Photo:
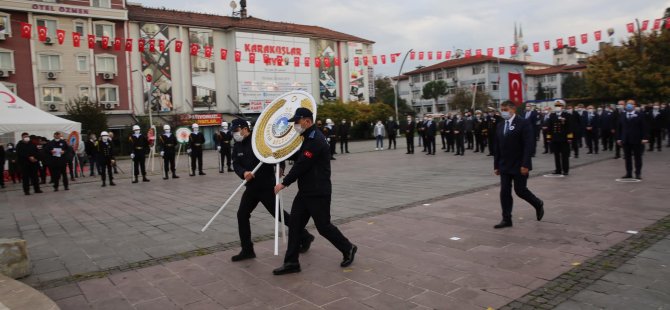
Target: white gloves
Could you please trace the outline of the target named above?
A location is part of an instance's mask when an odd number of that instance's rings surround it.
[[[217,151],[221,151],[221,146],[217,146]]]
[[[332,140],[329,138],[327,138],[327,142],[330,142]]]
[[[164,151],[161,151],[160,154],[161,157],[165,156],[164,155]]]
[[[190,154],[191,153],[191,149],[187,149],[187,153]]]
[[[131,153],[130,155],[131,159],[134,159],[135,156],[134,153]]]

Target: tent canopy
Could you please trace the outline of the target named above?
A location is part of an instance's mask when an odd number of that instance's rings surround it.
[[[13,133],[14,137],[14,141],[18,141],[22,132],[27,132],[31,134],[51,138],[55,131],[61,131],[66,135],[73,131],[81,132],[81,124],[53,115],[38,108],[32,105],[15,95],[0,82],[0,136],[9,133]]]

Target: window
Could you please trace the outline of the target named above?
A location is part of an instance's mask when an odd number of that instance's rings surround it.
[[[61,66],[60,55],[52,55],[46,54],[48,55],[39,55],[39,59],[40,71],[57,71],[61,70]]]
[[[82,99],[83,100],[88,101],[90,96],[90,87],[88,86],[80,86],[79,88],[78,97]]]
[[[86,22],[84,21],[74,21],[74,32],[78,33],[83,37],[87,35],[87,29]]]
[[[63,88],[59,86],[50,86],[46,87],[42,87],[42,101],[45,103],[50,103],[63,102]]]
[[[421,99],[421,95],[420,92],[416,91],[418,92],[413,92],[412,99],[419,100],[417,99]]]
[[[499,66],[496,64],[495,63],[492,67],[491,73],[499,73]]]
[[[480,82],[476,84],[476,87],[478,92],[482,92],[485,91],[485,84],[486,86],[485,82]]]
[[[444,72],[442,71],[438,71],[434,74],[436,74],[436,80],[442,80],[444,77]]]
[[[118,101],[118,88],[115,86],[102,86],[98,87],[98,96],[100,103],[117,103]]]
[[[116,58],[113,56],[96,56],[96,72],[99,73],[116,73]]]
[[[12,51],[0,51],[0,69],[10,70],[14,71],[14,66],[13,53]]]
[[[44,19],[37,19],[37,26],[43,26],[47,28],[47,37],[54,38],[56,38],[57,22],[56,20]],[[37,28],[35,28],[35,31],[37,31]]]
[[[84,71],[89,71],[89,65],[88,56],[84,55],[77,55],[76,57],[76,61],[77,71],[83,72]]]
[[[17,93],[17,88],[16,84],[12,83],[1,83],[6,87],[10,90],[10,91],[16,95]]]
[[[472,67],[472,74],[475,75],[484,74],[485,72],[485,67],[482,65],[476,65]]]
[[[422,76],[422,81],[424,82],[431,81],[432,79],[432,73],[428,72],[427,73],[423,73]]]
[[[446,73],[446,77],[447,79],[456,78],[456,70],[452,69],[453,70],[447,70]]]
[[[106,8],[111,8],[111,0],[92,0],[91,2],[91,6],[95,7]]]
[[[110,37],[108,38],[113,38],[114,36],[114,24],[110,23],[95,23],[94,26],[94,32],[96,36],[97,40],[101,40],[103,36]]]
[[[4,13],[0,13],[0,35],[11,35],[11,28],[10,15]]]
[[[428,113],[432,113],[432,106],[427,106],[426,109],[427,114]]]
[[[551,75],[546,78],[548,78],[548,82],[554,82],[556,81],[556,77],[555,75]]]
[[[491,82],[491,90],[495,91],[499,90],[499,82]]]
[[[412,83],[416,83],[420,82],[420,77],[419,75],[416,75],[412,76],[412,80],[411,78]]]
[[[456,87],[454,86],[448,86],[446,92],[447,95],[450,95],[455,94],[456,90]]]

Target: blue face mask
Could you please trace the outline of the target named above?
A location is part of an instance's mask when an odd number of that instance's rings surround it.
[[[501,111],[501,115],[503,119],[508,120],[511,118],[511,113],[508,111]]]
[[[633,104],[626,104],[625,109],[627,110],[625,111],[631,112],[635,109],[634,108]]]

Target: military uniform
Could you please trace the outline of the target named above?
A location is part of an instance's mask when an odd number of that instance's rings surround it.
[[[190,176],[194,176],[196,169],[196,161],[198,166],[199,175],[206,175],[203,171],[203,146],[205,142],[205,136],[200,132],[194,132],[190,134],[188,142],[188,149],[190,154],[191,162],[191,172]]]
[[[442,148],[440,149],[446,149],[446,143],[447,139],[446,128],[447,121],[446,118],[443,117],[440,121],[438,125],[439,130],[441,138]]]
[[[98,156],[97,160],[100,168],[100,173],[102,180],[102,187],[106,187],[106,176],[109,175],[109,183],[112,187],[116,185],[113,181],[113,167],[115,163],[114,152],[113,145],[111,139],[105,141],[101,140],[97,141],[95,146],[96,148],[96,152]]]
[[[45,148],[49,158],[50,169],[53,186],[55,191],[59,191],[59,183],[62,176],[63,179],[63,185],[65,190],[69,190],[69,184],[66,169],[68,161],[67,154],[71,148],[62,138],[58,140],[54,139],[47,144]]]
[[[475,117],[474,121],[473,122],[474,131],[475,145],[475,153],[481,152],[484,153],[485,151],[486,146],[485,139],[485,133],[486,129],[485,126],[485,122],[480,118],[482,117]]]
[[[217,149],[220,154],[220,167],[219,172],[222,173],[226,164],[228,172],[232,172],[233,170],[231,167],[231,142],[233,138],[231,131],[225,130],[227,131],[219,131],[215,136],[215,141]]]
[[[176,154],[176,149],[178,142],[175,135],[171,134],[173,133],[166,132],[159,137],[158,142],[160,153],[163,159],[164,165],[163,164],[164,172],[164,179],[168,179],[168,171],[172,171],[172,179],[179,178],[176,174],[175,160]]]
[[[549,118],[547,123],[548,131],[547,138],[550,142],[551,148],[554,154],[555,164],[555,174],[569,175],[569,167],[570,144],[574,138],[571,121],[572,117],[570,113],[564,112],[558,113],[552,113]]]
[[[145,163],[146,155],[149,151],[149,143],[147,139],[144,135],[140,134],[132,134],[128,139],[129,146],[131,150],[133,156],[132,160],[134,169],[134,179],[133,183],[138,183],[138,176],[141,172],[143,178],[143,182],[150,182],[146,177],[146,167]]]

